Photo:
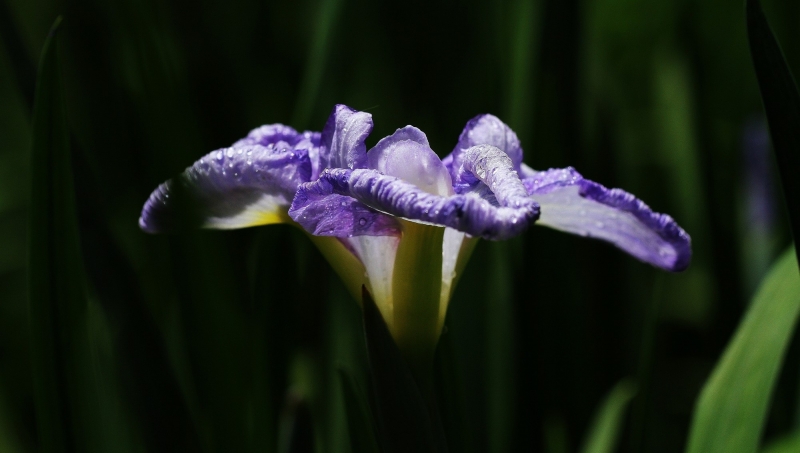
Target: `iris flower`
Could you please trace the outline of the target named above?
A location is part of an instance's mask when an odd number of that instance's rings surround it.
[[[285,222],[303,229],[331,264],[356,300],[360,300],[361,286],[366,285],[402,352],[411,359],[426,361],[432,357],[454,286],[479,238],[502,241],[520,234],[536,223],[562,231],[607,241],[638,259],[671,272],[686,269],[691,257],[690,238],[669,215],[654,213],[646,204],[621,189],[610,189],[582,177],[572,168],[537,171],[523,164],[523,152],[515,133],[494,115],[479,115],[468,122],[451,154],[440,160],[422,131],[409,125],[382,139],[367,152],[365,141],[373,127],[371,114],[337,104],[321,132],[299,132],[281,123],[259,127],[231,146],[211,152],[192,165],[181,176],[161,184],[145,203],[139,223],[143,230],[153,233],[175,230],[185,212],[177,198],[190,200],[195,220],[204,228],[230,229]]]

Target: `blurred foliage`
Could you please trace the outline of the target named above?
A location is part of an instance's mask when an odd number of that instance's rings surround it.
[[[59,56],[87,298],[83,319],[88,347],[64,365],[72,374],[92,377],[74,399],[95,429],[83,432],[100,452],[106,444],[125,451],[351,451],[346,405],[339,369],[351,377],[354,389],[368,389],[361,311],[302,234],[286,226],[150,237],[137,229],[139,210],[152,189],[210,150],[226,146],[260,124],[281,122],[318,131],[336,102],[373,113],[376,126],[368,145],[409,122],[422,129],[439,155],[449,153],[466,121],[479,113],[496,113],[518,132],[529,164],[538,169],[572,165],[592,180],[633,191],[657,211],[671,213],[692,236],[695,254],[690,270],[674,276],[652,269],[606,245],[537,228],[508,243],[481,243],[454,294],[439,352],[437,386],[445,432],[453,451],[573,451],[588,434],[599,402],[623,377],[633,377],[639,388],[619,426],[619,452],[674,452],[685,447],[694,403],[775,255],[790,242],[766,135],[765,121],[748,51],[742,2],[725,1],[609,0],[520,0],[394,3],[347,0],[184,2],[85,0],[0,0],[0,335],[0,452],[34,452],[45,447],[36,423],[26,247],[32,206],[28,188],[45,183],[43,169],[30,166],[35,66],[55,16],[63,15]],[[800,343],[795,333],[776,384],[762,439],[779,439],[799,427]],[[765,0],[764,8],[794,74],[800,74],[800,2]]]

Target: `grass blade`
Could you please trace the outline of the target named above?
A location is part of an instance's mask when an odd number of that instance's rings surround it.
[[[771,30],[762,10],[759,0],[746,0],[747,28],[751,54],[768,122],[792,229],[798,259],[800,259],[800,177],[800,111],[800,97],[793,77],[788,67],[780,47]]]
[[[630,380],[623,380],[614,387],[608,395],[596,414],[582,449],[582,453],[610,453],[615,449],[622,426],[624,411],[636,392],[636,387]]]
[[[791,250],[786,250],[763,281],[745,316],[697,400],[687,448],[688,453],[756,453],[766,418],[771,394],[800,311],[800,277],[796,259]]]
[[[79,247],[68,136],[56,53],[56,33],[61,20],[60,16],[52,26],[41,55],[33,112],[32,165],[33,177],[29,231],[29,287],[36,410],[39,439],[42,451],[65,452],[77,450],[73,429],[75,406],[69,395],[77,384],[75,366],[70,366],[69,359],[79,348],[79,341],[73,329],[81,324],[86,310],[86,303]]]

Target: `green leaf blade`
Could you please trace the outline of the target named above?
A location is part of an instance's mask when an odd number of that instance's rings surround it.
[[[757,451],[768,409],[771,395],[800,312],[800,276],[796,259],[792,250],[787,250],[778,260],[762,283],[745,316],[699,396],[695,409],[687,449],[688,453],[752,453]]]

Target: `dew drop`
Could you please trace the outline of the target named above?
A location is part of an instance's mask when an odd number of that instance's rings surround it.
[[[359,218],[359,225],[364,226],[367,222],[365,218],[361,218],[360,220]]]
[[[228,149],[227,153],[226,153],[228,157],[232,157],[233,155],[233,151],[232,149]]]
[[[252,165],[252,161],[250,160],[248,160],[247,163],[247,165]]]
[[[241,149],[239,149],[238,152],[239,155],[243,154],[244,151]]]
[[[222,160],[223,158],[223,153],[222,151],[218,151],[216,156],[218,160]]]

